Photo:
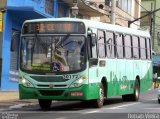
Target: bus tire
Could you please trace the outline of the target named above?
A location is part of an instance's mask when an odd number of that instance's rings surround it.
[[[134,93],[132,94],[122,95],[123,102],[124,101],[138,101],[139,99],[140,85],[138,80],[136,80],[135,83],[134,89]]]
[[[140,86],[138,79],[137,81],[136,79],[134,88],[134,92],[135,93],[131,94],[131,101],[138,101],[139,100]]]
[[[160,104],[160,99],[158,99],[158,103]]]
[[[42,110],[46,110],[50,109],[52,102],[52,100],[39,99],[38,101],[40,106]]]
[[[93,103],[94,107],[99,108],[101,108],[103,106],[104,102],[104,89],[102,84],[100,84],[99,93],[99,98],[94,100],[93,99]]]

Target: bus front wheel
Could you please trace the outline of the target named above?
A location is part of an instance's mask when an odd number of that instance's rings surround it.
[[[138,101],[139,99],[140,85],[138,80],[136,80],[135,83],[134,89],[134,93],[132,94],[122,95],[123,101]]]
[[[52,100],[39,99],[38,102],[39,100],[39,104],[41,108],[41,109],[46,110],[50,109],[52,102]]]
[[[131,100],[134,101],[138,101],[139,99],[140,85],[138,80],[136,80],[134,88],[134,93],[130,96],[132,96]]]
[[[93,100],[93,105],[97,108],[101,108],[103,106],[104,102],[104,89],[102,84],[100,84],[99,93],[99,99],[97,99]]]

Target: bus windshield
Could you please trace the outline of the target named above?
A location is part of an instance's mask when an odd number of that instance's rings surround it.
[[[54,36],[42,36],[34,35],[36,36],[22,37],[21,46],[21,53],[20,57],[21,63],[21,69],[24,70],[29,71],[33,71],[33,73],[38,72],[59,72],[78,71],[84,69],[86,65],[85,37],[83,36],[73,36],[69,35],[61,36],[60,35]]]

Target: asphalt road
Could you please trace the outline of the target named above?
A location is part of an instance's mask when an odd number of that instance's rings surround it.
[[[39,106],[35,101],[31,103],[23,102],[10,103],[10,106],[9,104],[5,107],[1,106],[3,104],[0,104],[0,109],[1,114],[0,117],[4,119],[55,119],[160,119],[160,104],[158,104],[156,90],[153,89],[141,94],[138,102],[123,102],[121,96],[117,97],[113,97],[106,100],[104,106],[101,108],[93,108],[92,105],[88,104],[89,103],[83,104],[78,101],[65,102],[61,101],[56,102],[56,101],[52,103],[52,106],[50,110],[46,111],[41,110]]]

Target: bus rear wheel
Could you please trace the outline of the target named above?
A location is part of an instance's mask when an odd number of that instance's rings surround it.
[[[93,105],[97,108],[101,108],[103,106],[104,102],[104,89],[102,84],[100,84],[99,93],[99,99],[97,99],[93,100]]]
[[[39,104],[41,108],[41,109],[46,110],[50,109],[52,102],[52,100],[39,99],[38,102],[39,100]]]

